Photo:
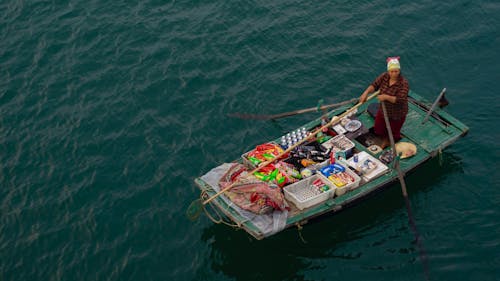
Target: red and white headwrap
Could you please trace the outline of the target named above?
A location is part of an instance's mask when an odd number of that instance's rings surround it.
[[[400,63],[399,61],[400,57],[398,56],[396,57],[388,57],[386,61],[387,61],[387,69],[388,71],[392,69],[400,69]]]

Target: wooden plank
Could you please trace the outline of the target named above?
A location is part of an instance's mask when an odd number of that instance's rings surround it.
[[[439,149],[440,145],[448,139],[453,138],[462,134],[461,130],[454,126],[450,126],[446,127],[431,117],[427,122],[423,124],[421,123],[426,113],[422,110],[413,105],[409,105],[411,109],[408,114],[404,125],[401,132],[409,139],[418,144],[428,152],[430,153],[435,150]]]

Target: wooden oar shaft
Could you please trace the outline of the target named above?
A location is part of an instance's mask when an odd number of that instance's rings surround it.
[[[423,265],[425,278],[427,280],[429,280],[429,273],[427,261],[427,257],[425,249],[423,246],[412,212],[409,200],[405,181],[403,173],[399,164],[399,158],[396,154],[396,150],[395,143],[392,132],[388,116],[385,105],[385,102],[381,102],[382,109],[385,123],[393,153],[393,158],[395,163],[394,167],[396,168],[398,174],[398,178],[401,186],[402,192],[407,210],[409,222],[415,237],[419,250],[420,257]]]
[[[387,132],[388,132],[389,139],[390,143],[393,153],[392,152],[394,161],[396,161],[396,150],[394,138],[392,133],[392,129],[390,123],[386,109],[385,102],[381,102],[382,109]],[[408,196],[406,186],[403,175],[400,169],[399,165],[397,165],[398,177],[399,180],[401,185],[403,196],[406,197]]]
[[[277,119],[294,115],[300,114],[317,111],[318,109],[320,110],[324,110],[332,108],[341,106],[355,102],[358,99],[350,99],[352,100],[344,101],[339,103],[326,105],[319,107],[315,107],[304,109],[288,112],[283,113],[279,114],[272,115],[271,114],[269,119]]]
[[[333,104],[326,105],[319,107],[314,107],[298,110],[282,113],[271,115],[248,114],[238,113],[233,113],[227,114],[231,117],[235,117],[245,119],[250,119],[269,120],[276,119],[305,113],[312,112],[319,110],[323,110],[341,106],[353,103],[358,99],[349,100]]]
[[[332,118],[331,121],[317,129],[308,136],[302,139],[288,148],[273,159],[266,161],[262,163],[257,167],[249,172],[250,175],[260,170],[266,166],[272,163],[276,160],[279,159],[286,154],[290,152],[295,148],[299,146],[307,140],[314,137],[318,133],[325,129],[338,123],[343,118],[348,115],[364,103],[358,103],[343,113],[339,116],[334,116],[338,118]],[[220,195],[232,188],[237,182],[237,180],[218,192],[207,200],[203,202],[203,205],[207,204]],[[375,91],[372,95],[368,97],[367,101],[368,100],[378,95],[379,91]]]
[[[433,112],[436,106],[439,102],[442,97],[445,93],[446,92],[446,88],[443,88],[443,89],[438,96],[432,105],[430,109],[421,123],[422,124],[424,124],[428,119]]]

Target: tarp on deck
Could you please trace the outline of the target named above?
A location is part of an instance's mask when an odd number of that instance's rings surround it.
[[[268,214],[260,215],[241,209],[225,196],[221,194],[220,198],[232,209],[236,212],[245,219],[236,223],[243,223],[247,221],[251,221],[255,227],[259,229],[265,237],[272,235],[284,229],[285,228],[288,215],[288,211],[280,211],[276,210]],[[234,163],[225,163],[215,168],[214,168],[200,178],[202,180],[217,192],[221,189],[218,184],[221,178]]]

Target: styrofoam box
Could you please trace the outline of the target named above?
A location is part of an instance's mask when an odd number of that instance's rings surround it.
[[[355,172],[349,169],[347,164],[343,163],[342,163],[338,161],[337,163],[345,168],[345,172],[346,172],[350,175],[355,179],[355,181],[349,184],[339,187],[334,184],[334,185],[336,188],[336,195],[339,196],[344,194],[348,191],[354,190],[355,189],[359,186],[361,179]]]
[[[377,166],[376,168],[368,173],[363,175],[362,178],[365,182],[369,182],[371,180],[376,178],[385,173],[389,170],[387,166],[383,163],[377,159],[366,152],[362,151],[357,154],[358,156],[358,163],[362,163],[367,159],[369,159],[374,162]],[[352,157],[347,160],[347,162],[351,167],[356,168],[354,162],[353,157]]]
[[[328,149],[334,146],[335,146],[335,150],[338,150],[343,151],[347,154],[350,154],[355,146],[355,144],[349,139],[344,135],[340,134],[342,135],[338,135],[323,143],[322,144],[324,147]],[[344,141],[350,144],[350,145],[343,150],[337,145],[336,144],[340,141]]]
[[[311,176],[293,184],[283,187],[285,198],[295,204],[297,208],[301,210],[323,202],[334,196],[336,187],[332,182],[320,174],[316,174]],[[330,189],[325,192],[321,192],[314,186],[311,184],[317,179],[321,179],[324,184],[328,185]]]

